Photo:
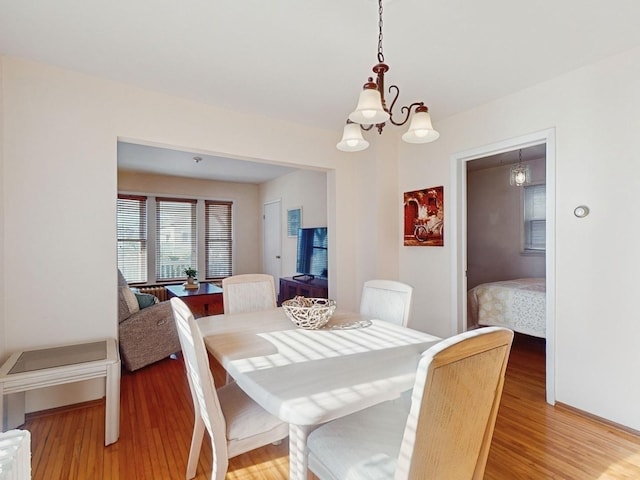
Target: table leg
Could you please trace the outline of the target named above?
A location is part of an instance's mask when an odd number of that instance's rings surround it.
[[[5,394],[3,382],[0,382],[0,432],[5,432],[5,431],[17,428],[25,423],[25,392],[18,392],[9,394]]]
[[[307,454],[306,450],[307,438],[309,434],[314,428],[311,426],[302,426],[290,424],[289,431],[289,446],[290,468],[289,480],[306,480],[308,475],[307,470]]]
[[[105,446],[117,441],[119,437],[120,409],[120,384],[121,366],[119,361],[106,365],[106,371],[105,388],[106,392],[105,399]]]

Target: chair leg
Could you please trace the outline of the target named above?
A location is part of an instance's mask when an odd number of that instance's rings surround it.
[[[205,428],[204,423],[200,415],[196,415],[188,461],[186,475],[186,479],[189,480],[195,477],[196,475],[197,466],[203,440]]]

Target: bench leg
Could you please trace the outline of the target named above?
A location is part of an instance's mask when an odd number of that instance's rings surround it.
[[[105,415],[105,446],[117,441],[119,437],[120,409],[120,384],[121,366],[119,361],[114,363],[107,365],[106,377],[105,384],[106,382]]]

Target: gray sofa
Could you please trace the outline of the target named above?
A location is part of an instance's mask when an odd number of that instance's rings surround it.
[[[133,371],[165,358],[181,350],[180,344],[170,303],[168,301],[150,304],[141,309],[135,294],[128,286],[126,281],[118,269],[118,297],[119,345],[123,364],[127,370]]]

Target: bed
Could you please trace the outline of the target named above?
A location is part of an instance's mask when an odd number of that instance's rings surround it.
[[[538,337],[545,338],[546,316],[546,291],[544,278],[522,278],[512,280],[487,283],[481,284],[468,291],[468,300],[469,324],[487,326],[493,325],[507,327],[517,332]]]

